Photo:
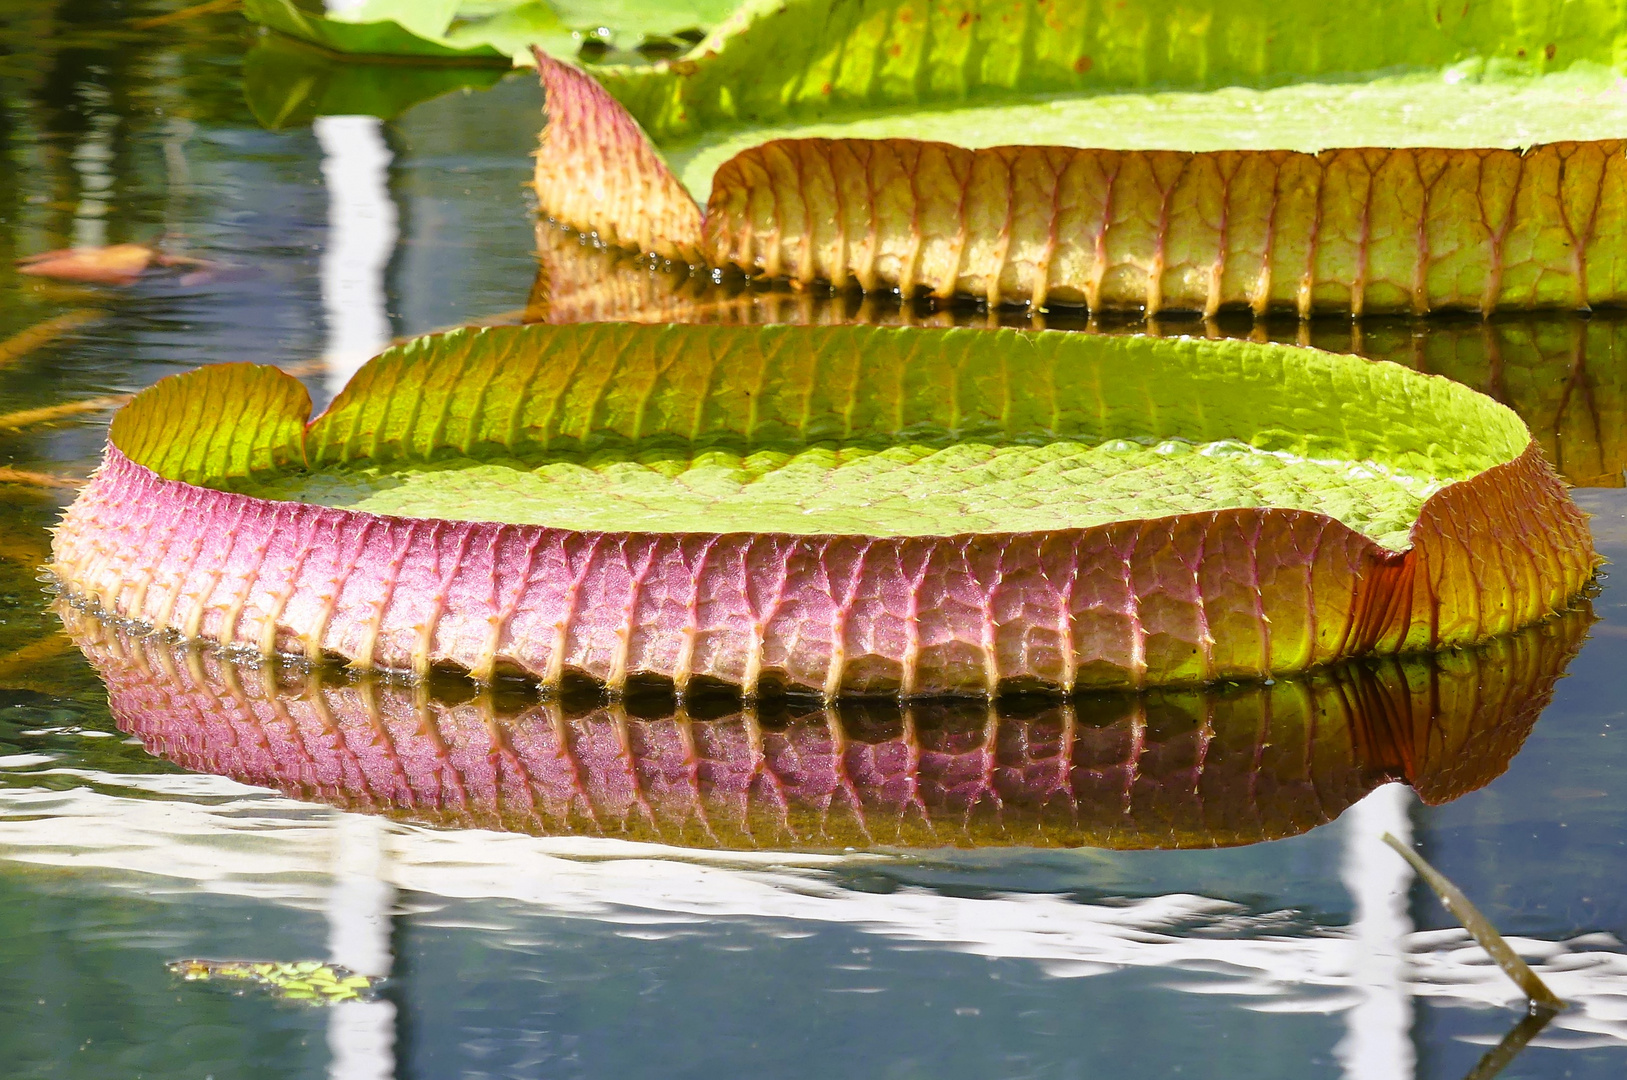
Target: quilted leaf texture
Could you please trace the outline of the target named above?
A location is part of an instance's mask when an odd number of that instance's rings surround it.
[[[1627,29],[1620,7],[1611,0],[1475,0],[1467,5],[1378,0],[1357,4],[1310,0],[1288,5],[1269,0],[1146,0],[1131,4],[1099,0],[750,0],[684,57],[647,66],[598,69],[595,73],[653,135],[662,140],[720,126],[772,122],[883,108],[1125,89],[1257,86],[1386,70],[1438,68],[1470,56],[1511,62],[1539,71],[1561,70],[1578,61],[1615,64]]]
[[[1442,320],[1421,336],[1409,319],[1298,323],[1248,318],[1206,319],[1096,320],[1063,311],[1049,313],[991,312],[970,304],[908,303],[895,295],[832,293],[824,290],[768,287],[734,276],[721,279],[674,264],[659,265],[542,221],[537,228],[539,270],[525,318],[558,325],[582,322],[686,323],[708,325],[864,325],[948,328],[958,326],[997,327],[1004,321],[1021,328],[1162,336],[1193,335],[1281,341],[1390,361],[1466,384],[1508,405],[1519,414],[1564,482],[1577,487],[1621,487],[1627,470],[1627,316],[1601,311],[1585,319],[1566,313],[1511,314],[1488,320]]]
[[[885,846],[1004,845],[1182,848],[1237,845],[1293,835],[1327,822],[1380,783],[1405,779],[1431,804],[1454,798],[1499,776],[1524,741],[1592,620],[1584,609],[1461,653],[1339,665],[1269,685],[1094,695],[1013,715],[973,702],[775,712],[733,711],[699,720],[685,712],[595,704],[575,712],[552,700],[499,703],[490,693],[451,699],[382,682],[236,661],[151,636],[135,636],[66,607],[69,630],[107,683],[115,721],[150,751],[178,764],[343,808],[435,824],[557,835],[608,836],[708,848],[820,850]]]
[[[657,254],[799,283],[1019,303],[1146,311],[1288,310],[1299,314],[1584,308],[1627,302],[1627,157],[1621,140],[1555,142],[1526,148],[1357,147],[1309,153],[1286,150],[1130,150],[1035,146],[967,147],[908,138],[780,138],[744,150],[717,168],[703,219],[692,217],[681,185],[627,111],[581,70],[538,55],[548,101],[535,180],[541,209],[555,221]]]
[[[483,678],[513,670],[552,686],[582,674],[618,691],[636,673],[671,679],[681,693],[697,677],[757,691],[786,684],[824,694],[993,694],[1005,689],[1199,684],[1303,670],[1347,656],[1466,645],[1557,613],[1589,583],[1597,562],[1585,522],[1515,414],[1465,387],[1389,365],[1282,346],[989,331],[595,325],[482,329],[422,339],[378,356],[307,430],[289,376],[233,364],[176,376],[139,395],[116,419],[104,464],[56,531],[53,569],[68,591],[119,617],[226,644],[421,673],[451,665]],[[919,465],[901,499],[924,513],[895,531],[830,533],[808,526],[831,473],[809,472],[791,502],[765,506],[738,531],[665,531],[658,502],[649,527],[620,531],[571,528],[569,515],[530,523],[483,520],[481,508],[442,517],[408,517],[252,494],[360,477],[384,492],[431,472],[456,492],[488,461],[527,482],[591,464],[665,483],[673,460],[684,484],[716,475],[685,470],[716,455],[857,456],[860,465],[904,451]],[[1091,487],[1052,487],[1042,511],[1079,524],[1024,532],[963,530],[983,479],[1022,491],[987,469],[956,473],[956,499],[934,502],[943,467],[970,452],[1027,456],[1058,445],[1170,449],[1138,501],[1098,506]],[[1230,485],[1197,492],[1215,509],[1167,512],[1216,457],[1312,471],[1287,510]],[[1363,532],[1358,492],[1398,477],[1417,488],[1411,532],[1385,544]],[[217,403],[252,394],[285,410],[259,409],[248,424]]]

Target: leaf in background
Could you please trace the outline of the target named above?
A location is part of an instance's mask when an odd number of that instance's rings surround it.
[[[1597,562],[1584,521],[1515,414],[1465,387],[1352,357],[1250,343],[984,331],[602,325],[461,330],[395,347],[369,362],[313,424],[303,386],[274,369],[218,364],[154,384],[114,417],[106,462],[55,533],[54,570],[68,592],[119,616],[228,644],[424,672],[446,663],[485,677],[512,668],[555,688],[572,671],[621,690],[633,674],[724,681],[747,692],[784,683],[825,694],[994,693],[1009,685],[1063,689],[1197,683],[1297,671],[1347,656],[1472,643],[1561,611],[1590,580]]]
[[[482,63],[503,63],[506,55],[488,45],[476,43],[464,48],[458,48],[412,32],[394,20],[351,22],[306,11],[291,0],[244,0],[244,15],[252,21],[293,38],[344,55],[394,56]]]
[[[80,247],[44,252],[18,260],[18,273],[79,283],[124,286],[133,284],[151,268],[171,268],[186,267],[206,271],[211,265],[202,260],[168,254],[138,244],[121,244],[99,247]]]
[[[1051,303],[1105,309],[1218,311],[1224,309],[1368,312],[1576,308],[1627,302],[1627,265],[1615,255],[1627,242],[1627,156],[1619,140],[1547,144],[1529,149],[1353,148],[1315,154],[1259,150],[1188,152],[1009,146],[978,149],[914,139],[783,138],[746,149],[718,168],[699,227],[677,177],[621,107],[585,73],[538,53],[548,112],[534,179],[543,214],[571,227],[663,256],[800,282],[1028,304],[1041,310]],[[1609,105],[1627,126],[1627,96]]]
[[[740,5],[740,0],[554,0],[554,7],[563,23],[581,30],[608,29],[610,42],[621,48],[631,48],[651,39],[674,39],[678,34],[703,32],[724,22]],[[466,0],[464,10],[473,8],[479,0]],[[495,5],[505,4],[509,0],[494,0]]]
[[[189,982],[221,981],[258,987],[280,1000],[303,1002],[312,1005],[328,1005],[348,1001],[369,1000],[381,979],[359,975],[343,967],[318,961],[223,961],[191,959],[169,962],[166,966],[170,972]]]
[[[1579,60],[1615,66],[1627,29],[1614,0],[1478,0],[1465,6],[1388,0],[1354,4],[1330,0],[1208,0],[1054,3],[1043,0],[751,0],[683,58],[644,68],[602,68],[595,73],[657,140],[720,126],[773,123],[888,107],[1008,100],[1025,95],[1140,89],[1207,89],[1225,86],[1265,87],[1308,80],[1343,82],[1360,73],[1435,70],[1472,57],[1509,60],[1532,74],[1565,69]]]
[[[545,0],[367,0],[357,8],[325,16],[300,9],[293,0],[245,0],[245,14],[252,20],[281,33],[337,53],[478,62],[506,57],[519,64],[529,64],[532,46],[564,59],[575,56],[587,39],[627,49],[647,41],[669,41],[679,32],[699,31],[718,22],[733,6],[721,0],[613,0],[607,3],[577,0],[553,5]]]
[[[566,26],[547,2],[533,0],[530,2],[510,5],[480,17],[461,17],[451,25],[442,39],[456,46],[488,45],[511,57],[516,64],[530,63],[530,49],[535,47],[560,57],[575,57],[585,35]],[[393,6],[387,1],[380,6]]]
[[[268,129],[302,126],[321,115],[369,115],[391,120],[412,106],[460,88],[488,89],[504,78],[504,69],[488,66],[416,65],[366,63],[358,60],[340,60],[283,36],[268,36],[260,39],[244,56],[243,92],[256,119]]]
[[[414,35],[428,39],[439,39],[451,24],[460,6],[460,0],[361,0],[361,2],[339,5],[336,10],[330,10],[325,18],[335,22],[358,24],[392,21]]]

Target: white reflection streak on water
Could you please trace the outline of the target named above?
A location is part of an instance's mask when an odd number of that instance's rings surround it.
[[[329,926],[329,956],[331,961],[367,976],[388,976],[392,969],[391,920],[396,891],[389,881],[387,823],[377,818],[335,812],[332,830],[332,885],[327,907]],[[327,1038],[332,1056],[328,1073],[330,1080],[393,1080],[396,1006],[388,1000],[339,1004],[331,1010]]]
[[[736,919],[850,927],[882,938],[977,955],[1027,960],[1062,978],[1136,969],[1199,979],[1163,983],[1170,991],[1234,996],[1239,1006],[1263,1011],[1341,1013],[1362,1003],[1365,991],[1353,978],[1349,929],[1279,930],[1291,912],[1252,913],[1236,905],[1183,893],[1097,905],[1043,892],[971,899],[908,887],[887,895],[843,889],[821,871],[856,862],[889,863],[886,858],[699,851],[592,838],[540,838],[475,830],[441,831],[383,822],[390,856],[383,869],[393,888],[413,894],[419,908],[432,899],[517,901],[539,917],[588,919],[618,928],[703,925]],[[325,911],[331,889],[303,884],[332,871],[332,811],[220,778],[198,775],[117,776],[51,768],[52,775],[84,775],[146,795],[127,798],[83,787],[66,790],[12,788],[0,794],[0,859],[86,871],[107,869],[148,898],[187,902],[196,889]],[[1572,1007],[1557,1017],[1535,1045],[1627,1047],[1627,950],[1609,934],[1596,933],[1557,941],[1512,937],[1509,942]],[[1409,991],[1448,1007],[1519,1010],[1523,995],[1461,929],[1407,934]],[[1486,1018],[1490,1030],[1505,1018]]]
[[[381,120],[368,116],[326,116],[317,118],[313,126],[323,153],[322,172],[329,196],[329,239],[321,261],[321,288],[327,328],[326,362],[330,392],[337,393],[362,364],[390,343],[391,329],[386,307],[385,275],[398,235],[398,213],[387,186],[392,155],[384,140]]]
[[[1381,786],[1347,811],[1341,824],[1346,833],[1341,875],[1354,900],[1354,914],[1347,943],[1351,978],[1362,997],[1346,1014],[1346,1035],[1336,1049],[1346,1080],[1401,1080],[1415,1076],[1416,1054],[1411,1035],[1413,1023],[1412,991],[1408,985],[1407,940],[1413,929],[1407,902],[1414,874],[1408,865],[1380,839],[1388,831],[1404,843],[1411,843],[1410,808],[1414,794],[1401,783]]]
[[[113,158],[113,134],[119,123],[119,116],[108,109],[112,97],[104,87],[91,83],[80,83],[75,90],[90,118],[86,132],[71,154],[72,165],[79,179],[80,196],[73,213],[73,247],[99,247],[107,243],[107,222],[115,181],[111,169]]]

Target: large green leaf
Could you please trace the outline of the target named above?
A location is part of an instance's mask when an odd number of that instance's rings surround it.
[[[327,16],[307,10],[292,0],[244,0],[244,13],[252,21],[283,34],[342,55],[397,56],[421,59],[475,63],[502,63],[506,55],[487,43],[473,43],[461,48],[444,41],[422,36],[408,29],[395,19],[355,22]],[[424,10],[430,13],[436,5],[424,5]]]
[[[746,149],[718,169],[704,216],[625,111],[586,75],[539,54],[549,113],[534,175],[545,214],[617,245],[803,283],[978,297],[993,305],[1008,301],[1146,310],[1292,309],[1303,318],[1321,310],[1367,312],[1566,307],[1627,304],[1627,265],[1617,257],[1627,238],[1627,154],[1617,140],[1549,143],[1526,150],[1356,147],[1315,154],[1259,150],[1188,152],[1009,146],[978,149],[914,139],[783,139]]]
[[[1451,384],[1420,382],[1400,370],[1265,346],[934,333],[921,338],[889,331],[830,330],[809,339],[786,327],[752,332],[584,327],[434,337],[381,359],[359,374],[308,433],[311,471],[255,482],[249,490],[266,497],[394,514],[613,531],[851,533],[897,536],[1046,530],[1232,507],[1319,509],[1399,549],[1425,499],[1444,486],[1518,457],[1530,437],[1514,416]],[[1473,431],[1472,438],[1441,440],[1442,428]]]
[[[1033,1],[791,3],[743,11],[684,59],[644,69],[595,69],[608,98],[554,61],[540,62],[550,101],[536,183],[544,214],[620,245],[775,278],[1031,304],[1165,310],[1408,311],[1579,308],[1627,303],[1627,276],[1615,254],[1627,240],[1627,166],[1617,137],[1627,129],[1627,84],[1617,75],[1627,18],[1610,3],[1492,1],[1449,14],[1422,3],[1052,5]]]
[[[723,125],[772,122],[887,106],[917,106],[1037,94],[1276,85],[1315,79],[1341,83],[1354,74],[1443,68],[1472,57],[1504,60],[1530,75],[1567,69],[1580,60],[1613,67],[1622,63],[1627,24],[1615,0],[1478,0],[1460,7],[1421,0],[1381,0],[1357,4],[1318,0],[1289,4],[1271,0],[1152,0],[1130,4],[1101,0],[1065,4],[1028,0],[754,0],[685,57],[646,69],[606,69],[595,73],[656,139]],[[1415,99],[1424,110],[1436,106],[1425,93]]]
[[[620,689],[639,670],[685,685],[704,676],[755,692],[777,680],[828,694],[994,692],[1009,684],[1063,687],[1203,682],[1292,671],[1354,654],[1467,643],[1529,623],[1566,606],[1596,565],[1585,524],[1513,412],[1457,384],[1354,358],[1267,344],[980,330],[600,325],[463,330],[419,340],[375,358],[307,430],[295,382],[270,370],[231,365],[170,379],[139,396],[115,418],[108,462],[56,533],[55,569],[70,591],[120,615],[224,642],[421,671],[448,662],[484,677],[510,666],[556,686],[573,669]]]
[[[514,694],[445,695],[325,671],[288,671],[198,651],[65,609],[67,627],[106,682],[115,723],[152,752],[183,766],[350,810],[429,823],[554,835],[604,835],[706,848],[815,850],[996,845],[1203,848],[1281,838],[1326,823],[1382,782],[1405,779],[1431,805],[1455,798],[1499,776],[1522,744],[1592,620],[1585,609],[1467,652],[1334,666],[1268,685],[1094,696],[1015,712],[972,702],[818,710],[798,705],[743,710],[726,700],[679,710],[657,697],[586,709]],[[247,963],[228,970],[186,964],[185,977],[246,977],[336,995],[354,981],[314,987],[310,972]]]
[[[659,39],[713,25],[733,8],[729,0],[522,0],[370,0],[342,12],[324,15],[304,9],[293,0],[245,0],[245,14],[252,20],[281,33],[341,54],[481,62],[505,57],[529,65],[533,45],[560,57],[575,56],[585,39],[629,47],[652,38]]]

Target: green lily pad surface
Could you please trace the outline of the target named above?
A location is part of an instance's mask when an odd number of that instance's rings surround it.
[[[1536,76],[1568,69],[1579,62],[1618,68],[1627,22],[1612,0],[1477,0],[1461,5],[1385,0],[1359,4],[1314,0],[1288,5],[1271,0],[1151,0],[1126,5],[1113,0],[1067,4],[1032,0],[752,0],[684,57],[645,68],[601,68],[595,74],[657,140],[733,125],[775,124],[872,110],[1007,101],[1031,95],[1279,86],[1307,81],[1335,85],[1406,73],[1439,72],[1466,61],[1492,62],[1495,70]],[[1420,111],[1452,112],[1451,106],[1421,91],[1415,99]]]
[[[281,372],[234,364],[202,369],[156,384],[114,417],[108,460],[56,532],[53,568],[69,594],[119,616],[226,643],[424,672],[445,663],[482,677],[513,669],[556,687],[572,671],[620,689],[641,672],[684,686],[702,676],[753,694],[774,683],[835,695],[997,693],[1003,687],[1139,686],[1267,676],[1351,656],[1475,642],[1565,609],[1597,565],[1583,520],[1514,412],[1460,385],[1387,364],[1277,345],[1006,331],[599,324],[465,330],[418,340],[374,358],[314,422],[302,386]]]
[[[170,962],[166,966],[171,973],[189,982],[216,982],[256,988],[280,1000],[315,1005],[328,1005],[351,1001],[370,1000],[381,979],[357,974],[344,967],[314,960],[300,961],[269,961],[189,959]]]

